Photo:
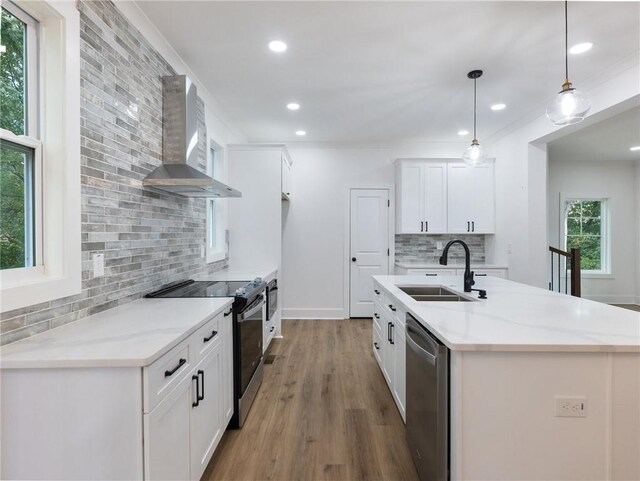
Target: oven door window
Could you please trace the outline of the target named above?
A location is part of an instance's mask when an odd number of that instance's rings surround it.
[[[262,354],[262,334],[263,329],[262,325],[263,321],[262,316],[264,301],[261,296],[247,308],[244,312],[240,313],[239,318],[238,325],[240,341],[240,379],[241,395],[244,393],[251,380],[252,377],[260,362]]]

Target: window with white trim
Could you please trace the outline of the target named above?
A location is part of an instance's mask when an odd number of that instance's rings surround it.
[[[1,0],[0,63],[0,231],[0,311],[4,312],[80,293],[82,288],[80,139],[80,15],[75,2],[40,0]]]
[[[207,263],[223,260],[226,256],[226,230],[227,226],[226,219],[226,199],[222,199],[207,198],[206,227],[206,259]],[[223,181],[225,176],[224,151],[221,145],[211,140],[208,153],[207,172],[214,179]]]
[[[38,89],[38,21],[11,2],[3,1],[1,9],[0,44],[0,234],[0,270],[26,268],[33,268],[41,255],[40,236],[41,228],[39,202],[42,187],[41,176],[41,148],[38,129],[39,123]]]
[[[573,248],[580,248],[581,268],[582,273],[605,274],[610,274],[610,240],[608,199],[602,198],[565,198],[563,202],[563,234],[564,248],[568,251]]]

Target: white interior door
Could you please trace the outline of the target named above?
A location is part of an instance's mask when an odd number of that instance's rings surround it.
[[[385,275],[389,273],[389,191],[385,189],[351,189],[350,218],[350,317],[371,317],[373,313],[373,286],[372,275]]]

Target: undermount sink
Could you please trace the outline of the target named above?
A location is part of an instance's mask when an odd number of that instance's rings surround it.
[[[422,302],[468,302],[471,300],[461,296],[455,292],[440,286],[398,286],[399,289],[404,292],[417,301]]]

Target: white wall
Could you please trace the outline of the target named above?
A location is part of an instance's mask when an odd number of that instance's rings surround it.
[[[399,146],[361,147],[288,145],[293,162],[294,187],[283,235],[283,268],[282,291],[283,318],[343,318],[349,316],[344,291],[345,285],[344,264],[348,254],[345,250],[345,218],[348,214],[345,203],[346,193],[351,183],[395,183],[393,161],[398,158],[411,157],[438,158],[459,158],[467,145],[463,143],[432,143]]]
[[[591,162],[587,163],[575,158],[555,158],[552,149],[549,158],[549,189],[548,194],[549,238],[552,245],[562,248],[560,237],[560,193],[571,196],[600,197],[608,198],[611,217],[611,277],[590,277],[586,273],[582,280],[582,297],[609,303],[636,303],[637,291],[638,261],[637,257],[638,209],[636,186],[636,166],[628,162]]]
[[[496,158],[496,234],[488,248],[494,250],[495,257],[492,262],[509,264],[509,279],[541,287],[548,286],[547,260],[548,248],[547,225],[547,172],[546,143],[638,104],[640,92],[640,70],[637,59],[633,59],[633,65],[627,66],[611,79],[580,86],[592,102],[591,115],[581,124],[560,128],[553,125],[544,114],[545,106],[540,106],[541,115],[501,137],[488,140],[490,154]]]
[[[640,244],[640,161],[636,161],[636,185],[635,189],[636,195],[636,199],[635,203],[636,207],[636,224],[637,228],[636,237],[636,250]],[[637,255],[636,285],[636,303],[640,305],[640,250],[638,250]]]

